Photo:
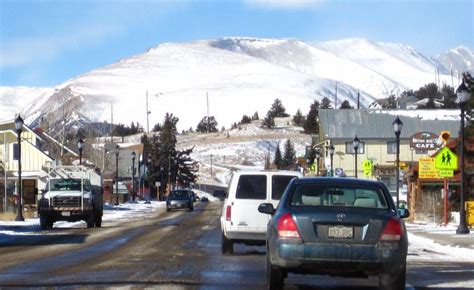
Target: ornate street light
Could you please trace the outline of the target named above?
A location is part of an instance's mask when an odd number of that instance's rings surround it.
[[[460,223],[456,231],[457,234],[469,234],[470,231],[466,224],[465,198],[464,185],[465,179],[464,170],[465,172],[464,151],[464,127],[465,113],[466,105],[470,95],[468,87],[465,84],[463,79],[463,81],[456,91],[457,96],[457,100],[460,106],[461,112],[461,123],[460,132],[461,136],[460,153],[461,181],[460,186],[461,196],[460,205]]]
[[[400,136],[403,125],[403,122],[399,119],[399,115],[392,123],[396,137],[396,204],[398,209],[399,203],[399,188],[400,170],[399,166],[400,160]]]
[[[79,164],[82,165],[82,153],[84,145],[84,142],[82,138],[81,138],[77,141],[77,145],[79,152]]]
[[[18,193],[17,191],[18,204],[17,217],[16,215],[15,221],[24,221],[24,218],[22,213],[23,209],[22,202],[22,189],[21,168],[21,135],[24,122],[20,115],[19,114],[15,120],[15,127],[17,135],[18,151],[18,187],[17,185]]]
[[[320,176],[320,161],[321,155],[320,148],[317,148],[315,152],[315,156],[317,161],[317,176]]]
[[[334,176],[333,163],[333,156],[335,152],[335,149],[333,145],[330,145],[328,148],[328,152],[330,156],[330,176]]]
[[[119,147],[117,144],[115,147],[116,165],[116,172],[115,176],[116,188],[116,200],[115,205],[119,205],[119,198],[118,181],[118,167],[119,151]]]
[[[360,144],[360,140],[358,138],[356,134],[352,142],[355,154],[355,160],[354,158],[355,164],[354,162],[355,174],[355,178],[358,178],[357,167],[357,161],[358,149]]]
[[[132,201],[135,201],[135,169],[135,162],[136,154],[133,150],[131,154],[132,160]]]

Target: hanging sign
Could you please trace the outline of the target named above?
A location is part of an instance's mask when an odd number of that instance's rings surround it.
[[[435,150],[439,147],[437,143],[439,136],[433,133],[427,132],[420,132],[415,134],[410,137],[410,147],[418,154],[424,154],[428,153],[429,150]]]

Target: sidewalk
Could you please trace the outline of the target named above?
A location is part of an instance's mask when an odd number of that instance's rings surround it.
[[[406,222],[408,232],[414,235],[432,240],[436,243],[446,246],[450,246],[458,248],[465,248],[469,249],[474,250],[474,229],[470,228],[470,233],[461,235],[460,234],[456,234],[457,224],[448,224],[447,226],[443,226],[425,222]]]

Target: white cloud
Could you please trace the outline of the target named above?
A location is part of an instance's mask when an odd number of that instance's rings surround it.
[[[252,7],[260,8],[279,9],[302,9],[306,8],[313,7],[325,1],[326,0],[245,0],[246,4]]]

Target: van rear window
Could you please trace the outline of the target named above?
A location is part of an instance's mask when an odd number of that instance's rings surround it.
[[[286,188],[289,183],[295,176],[279,175],[273,175],[272,178],[272,199],[275,200],[280,200]]]
[[[236,197],[238,199],[245,199],[264,200],[266,199],[267,183],[267,177],[264,175],[241,175],[237,186]]]

